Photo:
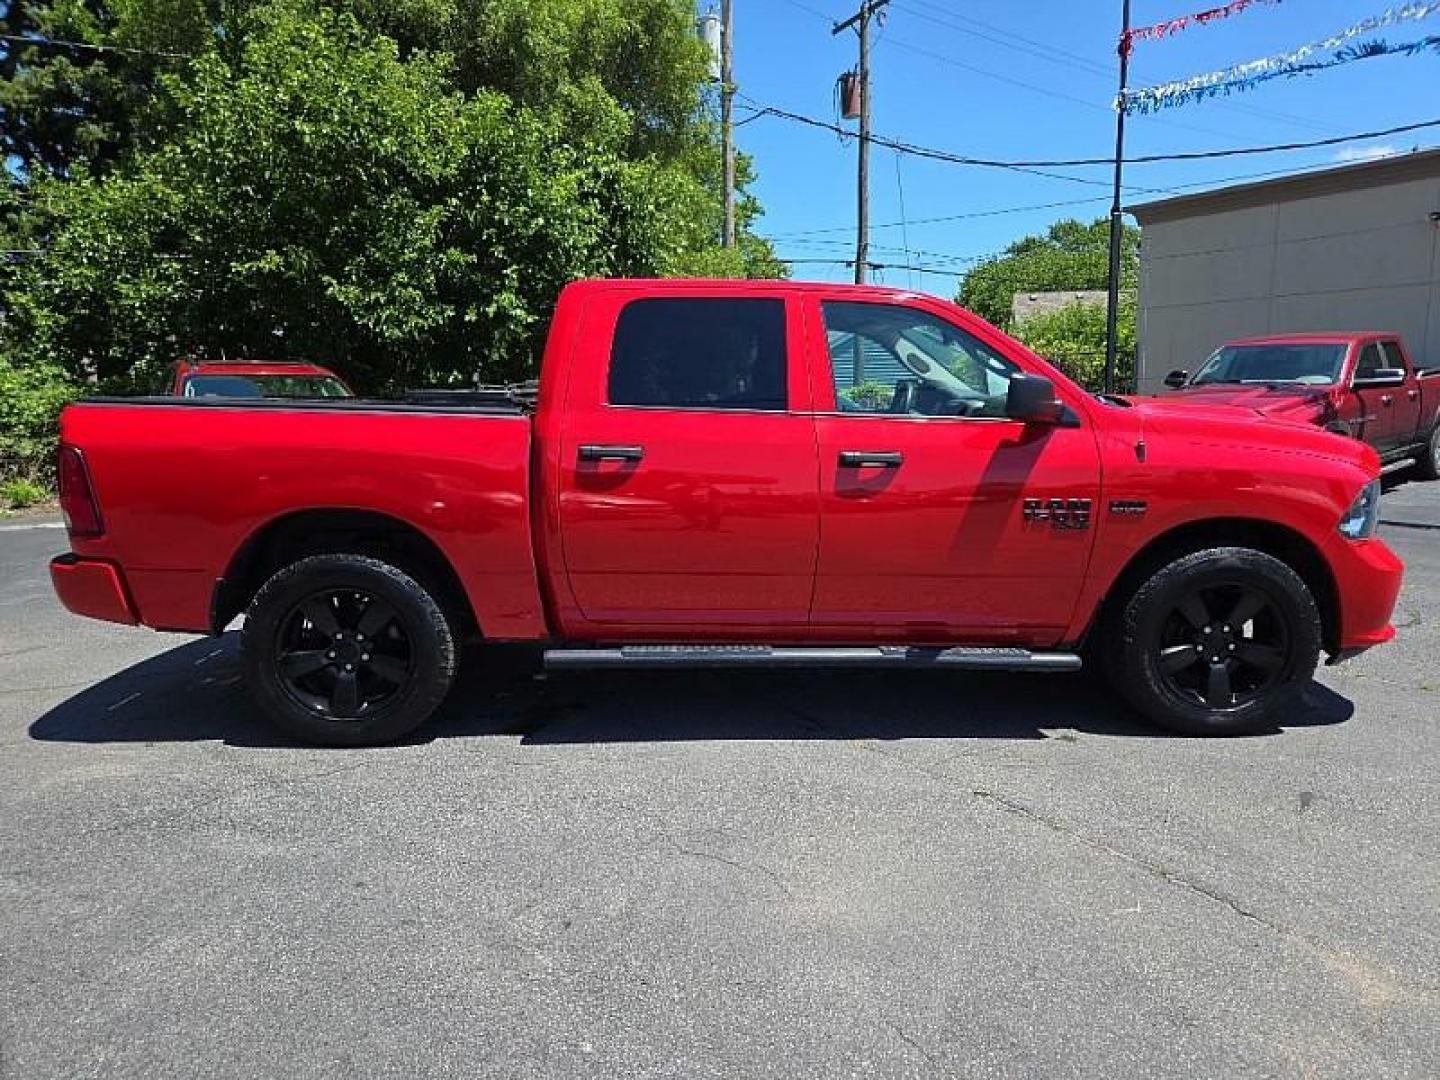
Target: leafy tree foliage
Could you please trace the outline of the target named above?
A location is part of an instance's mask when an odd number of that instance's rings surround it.
[[[11,341],[9,363],[112,386],[141,386],[181,354],[312,358],[332,365],[365,392],[434,382],[507,379],[531,373],[553,298],[565,282],[581,276],[695,274],[775,276],[783,268],[748,228],[760,207],[742,194],[738,249],[719,249],[719,151],[688,0],[347,0],[50,0],[6,9],[6,29],[143,51],[93,54],[24,45],[6,52],[6,151],[20,162],[9,196],[0,198],[0,246],[40,252],[0,267],[0,317]]]
[[[959,289],[958,302],[999,327],[1009,329],[1012,323],[1012,299],[1017,292],[1103,289],[1107,286],[1109,232],[1107,219],[1101,218],[1087,224],[1074,220],[1059,221],[1041,235],[1027,236],[1010,245],[1002,255],[982,262],[967,274]],[[1139,230],[1127,224],[1122,235],[1122,288],[1133,290],[1138,272]]]
[[[1102,389],[1105,351],[1106,311],[1102,305],[1073,303],[1054,311],[1021,320],[1012,330],[1013,335],[1034,351],[1049,360],[1081,385],[1096,391]],[[1117,385],[1124,387],[1131,385],[1136,347],[1136,311],[1133,294],[1122,294],[1117,330]]]

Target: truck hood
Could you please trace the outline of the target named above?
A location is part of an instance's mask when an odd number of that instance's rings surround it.
[[[1161,393],[1154,401],[1197,406],[1233,406],[1266,416],[1303,423],[1319,423],[1329,410],[1330,387],[1298,384],[1264,384],[1234,385],[1216,384],[1182,388]]]
[[[1323,457],[1355,465],[1369,472],[1378,472],[1379,461],[1375,451],[1361,441],[1333,434],[1317,425],[1329,403],[1325,393],[1290,393],[1262,399],[1269,408],[1257,408],[1250,403],[1258,389],[1263,395],[1264,387],[1226,387],[1244,403],[1228,403],[1221,394],[1183,392],[1156,397],[1126,397],[1131,407],[1125,411],[1142,439],[1168,438],[1214,449],[1218,453],[1248,449]]]

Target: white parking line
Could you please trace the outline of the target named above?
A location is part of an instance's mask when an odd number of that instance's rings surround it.
[[[0,525],[0,532],[13,532],[44,529],[62,529],[65,527],[63,522],[37,522],[39,523],[20,524]]]

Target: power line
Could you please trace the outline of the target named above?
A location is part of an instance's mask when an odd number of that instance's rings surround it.
[[[1080,71],[1093,77],[1113,78],[1113,67],[1091,59],[949,10],[924,0],[897,0],[897,6],[909,10],[911,14],[965,34],[971,35],[1070,69]],[[1220,107],[1250,114],[1265,119],[1272,119],[1322,132],[1336,130],[1332,125],[1318,124],[1307,118],[1232,102],[1219,102]],[[1209,129],[1166,120],[1174,126],[1215,133]],[[1005,38],[1022,43],[1015,44]]]
[[[864,141],[918,157],[954,164],[999,168],[1083,185],[1109,187],[1108,182],[1050,172],[1027,164],[974,158],[881,136],[869,135]],[[737,94],[759,111],[837,134],[843,137],[854,138],[858,136],[844,128],[830,122],[764,104],[744,95]],[[1170,189],[1131,186],[1128,190],[1149,194],[1169,193]]]
[[[149,55],[173,58],[193,58],[193,54],[161,50],[95,44],[70,40],[50,38],[38,38],[20,35],[0,34],[0,39],[9,43],[46,48],[63,48],[97,52],[105,52],[135,55]]]
[[[966,273],[946,270],[933,267],[892,263],[867,262],[865,267],[869,270],[879,271],[892,270],[925,273],[962,279]],[[777,257],[776,261],[789,265],[815,264],[853,267],[854,259],[794,258],[783,258]]]
[[[1124,164],[1142,164],[1215,159],[1328,147],[1347,142],[1385,137],[1440,126],[1440,117],[1384,129],[1352,133],[1320,139],[1215,150],[1145,155],[1124,158]],[[956,164],[1019,170],[1064,167],[1114,166],[1115,157],[1057,159],[1020,159],[1008,160],[981,158],[908,143],[882,136],[871,135],[869,141],[901,152]],[[771,106],[746,98],[759,111],[749,119],[756,119],[765,114],[825,129],[849,137],[856,137],[852,132],[823,120]],[[1100,183],[1072,177],[1057,177],[1081,182]]]

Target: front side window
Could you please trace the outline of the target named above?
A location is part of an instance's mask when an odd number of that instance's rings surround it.
[[[1372,378],[1384,365],[1378,344],[1370,343],[1362,349],[1357,363],[1356,378]]]
[[[1334,383],[1339,377],[1347,347],[1338,343],[1259,343],[1240,345],[1226,345],[1212,354],[1190,382],[1191,386],[1231,384],[1295,383],[1321,385]]]
[[[1406,371],[1407,367],[1398,343],[1391,341],[1383,342],[1384,360],[1384,366],[1393,370]]]
[[[952,417],[1004,417],[1010,379],[1021,370],[967,332],[921,310],[898,305],[839,301],[822,304],[837,407],[840,412],[911,416]]]
[[[783,411],[787,405],[784,301],[776,298],[657,298],[631,301],[622,309],[615,329],[608,380],[608,400],[611,405],[698,409]]]

